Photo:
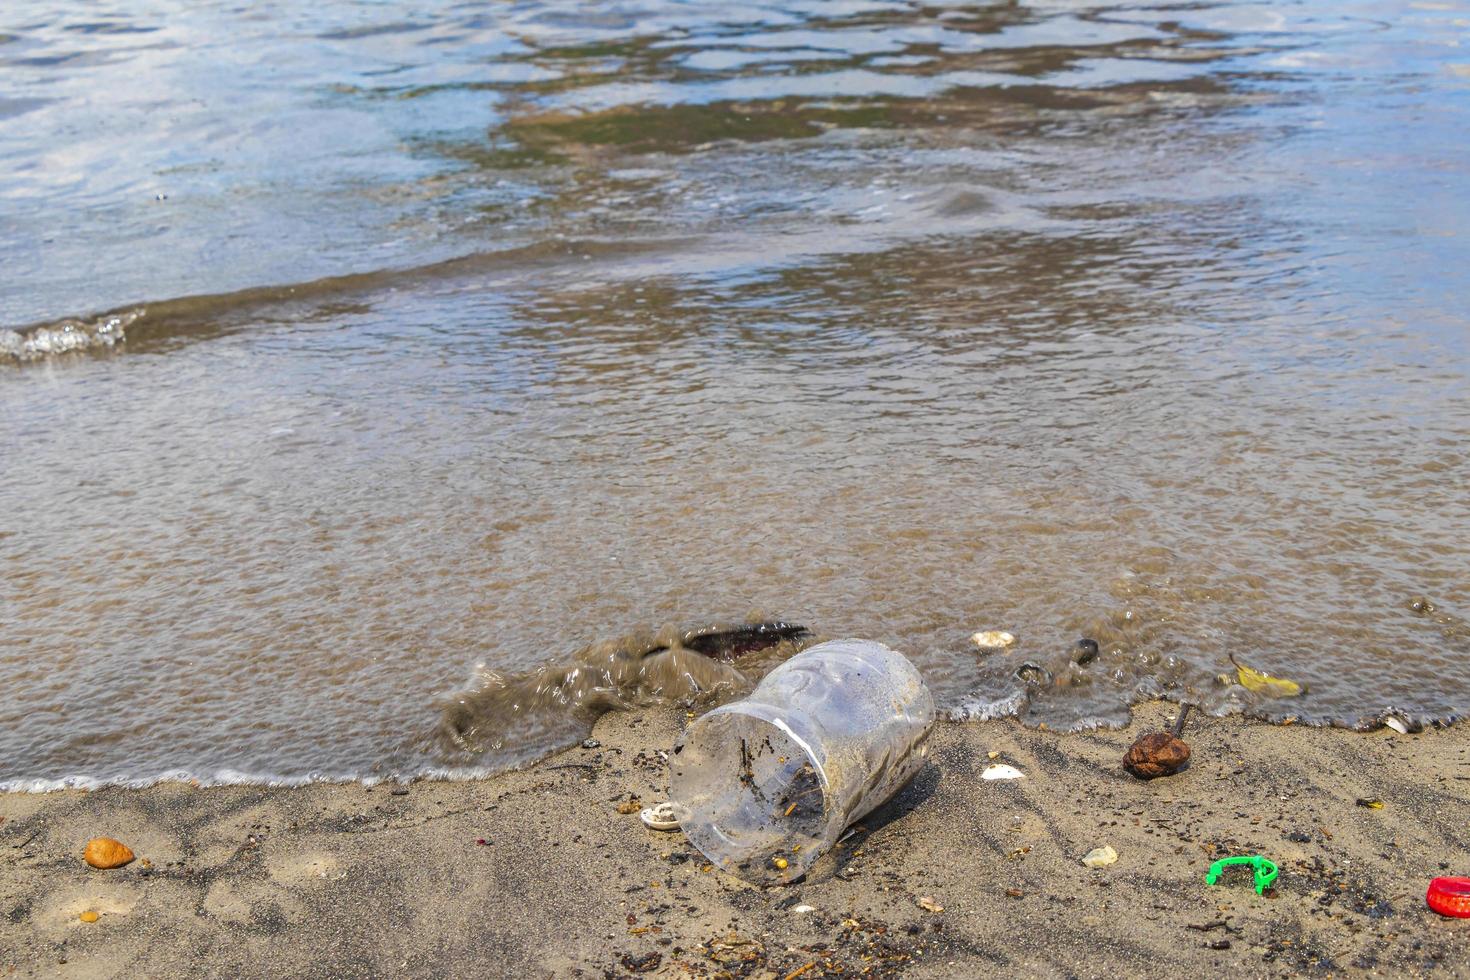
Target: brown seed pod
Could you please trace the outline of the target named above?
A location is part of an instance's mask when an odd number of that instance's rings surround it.
[[[1165,732],[1145,734],[1135,741],[1124,756],[1123,765],[1126,770],[1138,778],[1146,780],[1176,774],[1190,759],[1190,750],[1187,744],[1172,734]]]

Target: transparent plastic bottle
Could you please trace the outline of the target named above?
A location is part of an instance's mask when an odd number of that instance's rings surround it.
[[[719,707],[693,722],[670,757],[670,795],[685,835],[714,865],[748,880],[771,884],[793,881],[802,875],[848,826],[887,800],[923,766],[935,714],[934,700],[915,667],[903,655],[873,640],[845,639],[816,645],[770,672],[746,699]]]

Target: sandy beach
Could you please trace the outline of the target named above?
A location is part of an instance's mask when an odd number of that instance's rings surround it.
[[[1005,722],[939,727],[930,766],[801,882],[789,887],[758,889],[712,869],[679,833],[651,832],[618,804],[664,798],[666,751],[686,717],[681,711],[607,715],[594,730],[598,747],[572,749],[531,768],[476,782],[278,789],[180,786],[0,797],[0,976],[510,976],[549,977],[1103,976],[1470,975],[1470,920],[1443,919],[1424,906],[1429,878],[1470,869],[1470,730],[1371,734],[1193,717],[1185,734],[1195,756],[1181,775],[1144,784],[1121,772],[1118,759],[1137,733],[1165,725],[1171,705],[1143,706],[1130,730],[1062,736]],[[1282,869],[1274,888],[1258,898],[1245,871],[1207,888],[1204,875],[1213,857],[1256,853],[1271,857]],[[83,844],[97,834],[120,838],[139,856],[126,868],[101,872],[82,863]],[[1009,783],[979,779],[992,751],[1027,775]],[[1092,871],[1078,859],[1102,844],[1118,851],[1116,864]]]

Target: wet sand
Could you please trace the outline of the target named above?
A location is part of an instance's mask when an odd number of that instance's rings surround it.
[[[594,731],[600,747],[573,749],[532,768],[473,783],[416,783],[399,796],[389,786],[321,785],[294,789],[161,787],[0,797],[0,976],[276,975],[307,976],[906,976],[1041,976],[1470,975],[1470,920],[1446,920],[1427,910],[1422,896],[1432,875],[1470,873],[1470,730],[1370,734],[1191,718],[1192,767],[1176,777],[1143,784],[1122,773],[1117,762],[1133,736],[1166,723],[1169,705],[1143,706],[1129,731],[1059,736],[1004,722],[939,728],[931,765],[805,881],[788,888],[759,889],[711,870],[678,833],[653,833],[616,807],[630,796],[661,799],[666,773],[658,752],[671,744],[684,714],[606,715]],[[1282,866],[1276,888],[1257,898],[1242,874],[1208,889],[1203,878],[1212,856],[1260,852]],[[120,870],[98,872],[81,862],[82,845],[95,834],[128,842],[140,859]],[[982,782],[990,751],[1028,774],[1019,782]],[[1117,849],[1117,864],[1090,871],[1078,859],[1101,844]],[[1358,798],[1382,799],[1381,810],[1357,805]],[[95,925],[78,920],[87,909],[101,913]]]

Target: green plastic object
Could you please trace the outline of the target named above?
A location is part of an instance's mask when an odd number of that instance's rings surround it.
[[[1206,876],[1206,885],[1215,885],[1225,867],[1232,865],[1249,865],[1253,868],[1255,889],[1258,895],[1263,895],[1265,889],[1273,884],[1278,874],[1278,867],[1271,860],[1259,855],[1237,856],[1220,859],[1212,864]]]

